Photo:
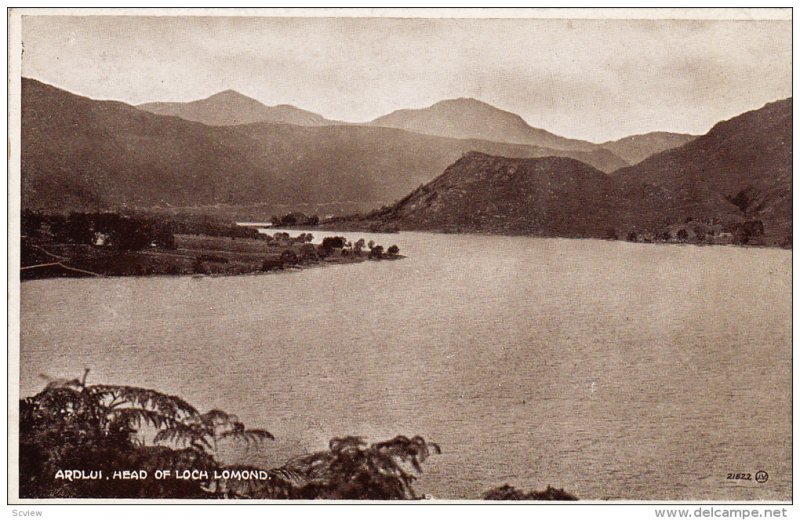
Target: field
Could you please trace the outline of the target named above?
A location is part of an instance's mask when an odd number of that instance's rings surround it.
[[[173,275],[237,275],[300,268],[318,264],[337,263],[353,263],[367,260],[367,254],[352,255],[337,249],[327,250],[295,239],[283,240],[271,240],[176,234],[174,249],[153,247],[138,251],[123,251],[109,247],[80,244],[46,243],[39,241],[23,241],[21,276],[23,280],[58,277]]]

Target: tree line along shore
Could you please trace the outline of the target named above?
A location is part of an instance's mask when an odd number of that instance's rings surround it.
[[[21,280],[60,277],[176,275],[237,275],[290,270],[318,265],[355,263],[372,260],[394,260],[402,257],[396,244],[387,247],[360,239],[353,241],[341,236],[325,237],[320,244],[313,244],[313,234],[304,232],[294,237],[285,232],[261,233],[256,229],[208,218],[182,219],[148,215],[127,215],[111,212],[57,214],[23,211],[21,221]]]

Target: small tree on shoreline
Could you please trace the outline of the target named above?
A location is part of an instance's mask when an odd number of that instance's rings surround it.
[[[375,245],[370,249],[369,258],[372,259],[382,259],[383,257],[383,250],[384,252],[383,246],[379,245]]]

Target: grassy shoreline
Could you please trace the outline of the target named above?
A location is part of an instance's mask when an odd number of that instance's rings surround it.
[[[379,259],[370,257],[367,251],[357,254],[341,248],[325,248],[294,239],[267,241],[262,239],[176,234],[174,248],[153,247],[138,251],[122,251],[104,246],[23,240],[21,273],[21,281],[65,277],[154,276],[235,276],[297,271],[308,268],[330,265],[344,265]],[[391,260],[403,258],[397,255],[380,259]]]

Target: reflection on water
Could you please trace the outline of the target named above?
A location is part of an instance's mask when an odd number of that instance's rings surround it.
[[[396,242],[407,260],[316,268],[289,273],[217,278],[173,277],[26,281],[22,286],[21,393],[28,396],[43,387],[39,374],[72,378],[91,366],[93,382],[135,384],[181,395],[201,409],[219,407],[238,414],[250,426],[268,428],[279,439],[262,450],[228,455],[277,465],[290,456],[325,447],[330,437],[356,433],[378,441],[396,434],[421,435],[442,445],[443,453],[430,459],[416,489],[441,498],[476,498],[486,489],[507,482],[522,488],[563,487],[584,499],[789,499],[791,495],[791,252],[778,250],[634,244],[619,242],[406,233],[390,235],[343,233],[351,239],[363,236],[387,247]],[[725,481],[726,473],[768,471],[766,484]]]

